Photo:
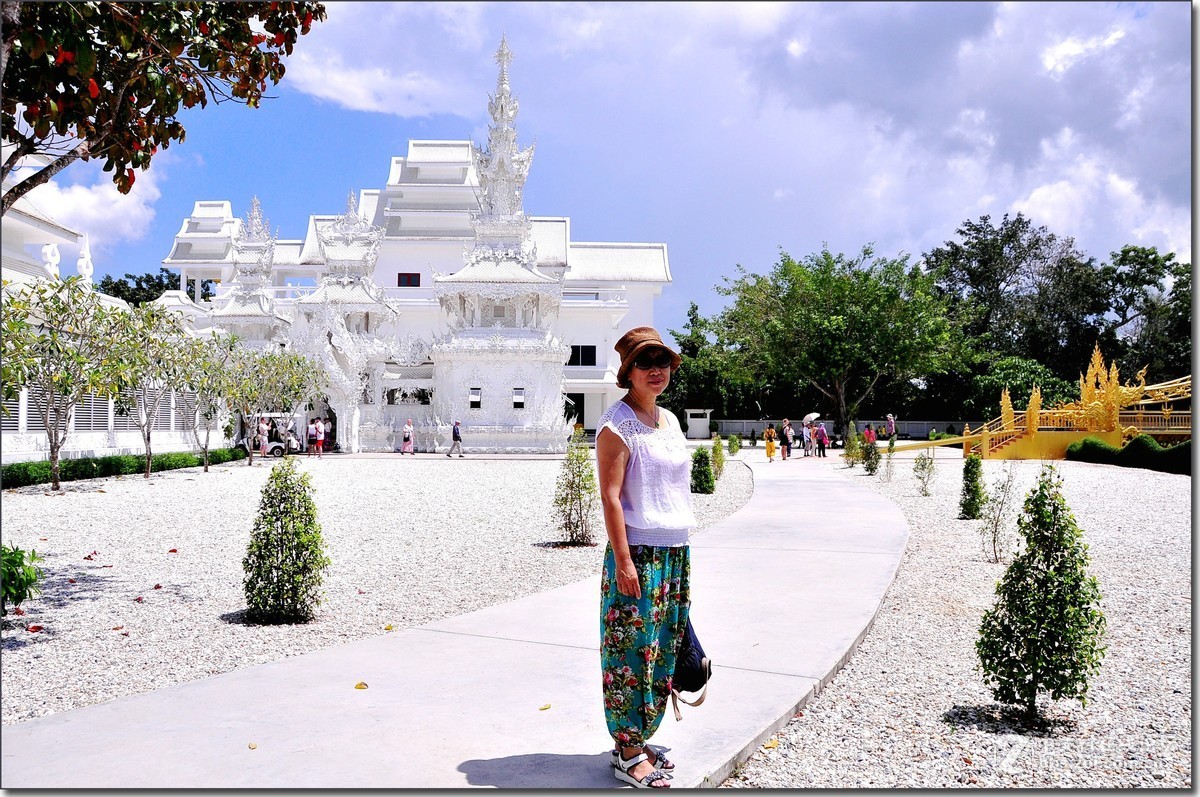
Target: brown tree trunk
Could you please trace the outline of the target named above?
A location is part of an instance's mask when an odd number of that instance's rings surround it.
[[[209,472],[209,449],[211,429],[206,426],[206,432],[204,444],[202,447],[204,464],[203,471],[205,473]]]
[[[61,445],[52,440],[50,442],[50,457],[52,481],[51,489],[55,491],[60,490],[60,469],[59,458]]]
[[[143,432],[144,443],[146,452],[146,465],[144,477],[149,480],[151,473],[152,460],[151,441],[151,435],[148,430]]]

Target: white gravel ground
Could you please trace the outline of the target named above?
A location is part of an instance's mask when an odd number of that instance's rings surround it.
[[[605,538],[602,523],[596,527],[596,547],[561,548],[546,544],[563,539],[553,520],[552,499],[562,460],[383,456],[298,458],[301,469],[312,473],[317,507],[331,564],[324,581],[326,599],[313,623],[270,627],[243,625],[242,561],[268,467],[241,462],[213,467],[208,474],[189,469],[136,477],[68,482],[57,495],[40,486],[5,491],[0,501],[3,541],[45,556],[43,594],[21,605],[25,615],[5,618],[0,663],[3,725],[94,704],[378,634],[457,615],[585,578],[601,568]],[[753,477],[745,465],[729,464],[714,496],[694,496],[701,529],[741,508],[753,492]]]
[[[896,455],[892,480],[866,476],[860,467],[847,471],[832,457],[827,463],[856,483],[889,496],[902,508],[912,530],[904,559],[869,635],[842,671],[784,729],[740,767],[725,787],[954,787],[1086,787],[1090,788],[1191,787],[1191,478],[1184,476],[1074,462],[1057,462],[1066,499],[1085,534],[1108,623],[1107,653],[1085,709],[1076,701],[1042,702],[1043,711],[1058,722],[1047,732],[1021,733],[997,716],[995,702],[976,671],[974,644],[982,614],[994,602],[994,588],[1006,565],[990,563],[982,550],[977,521],[957,520],[963,461],[959,452],[938,451],[931,497],[922,497],[913,475],[913,457]],[[1021,504],[1040,470],[1040,462],[1015,462]],[[989,489],[1009,463],[986,460],[983,478]]]

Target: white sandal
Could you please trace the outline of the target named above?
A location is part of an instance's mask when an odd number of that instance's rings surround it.
[[[655,767],[663,771],[668,777],[673,779],[673,773],[675,770],[675,764],[667,758],[666,751],[670,749],[659,745],[645,744],[643,750],[647,749],[654,753],[656,762]],[[611,764],[614,768],[618,766],[618,760],[621,755],[619,748],[615,748],[610,752],[611,758]]]
[[[666,787],[652,785],[660,781],[670,781],[669,776],[660,769],[655,769],[641,779],[634,778],[628,771],[641,762],[650,760],[644,751],[628,760],[624,759],[623,755],[617,754],[616,767],[614,774],[617,780],[624,782],[638,788],[669,788],[669,783]]]

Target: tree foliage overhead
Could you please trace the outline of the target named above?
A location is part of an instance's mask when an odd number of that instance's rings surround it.
[[[134,307],[156,300],[168,290],[178,289],[179,276],[162,266],[158,274],[150,273],[138,275],[127,273],[121,280],[107,274],[98,282],[97,287],[101,292],[124,300]],[[215,296],[213,280],[202,280],[201,285],[201,299],[207,300]],[[197,301],[194,284],[190,279],[186,286],[187,295],[193,301]]]
[[[943,370],[951,332],[942,300],[934,295],[932,280],[917,267],[907,265],[907,255],[896,258],[877,257],[869,245],[854,257],[832,253],[826,248],[798,262],[782,251],[778,265],[767,275],[751,273],[739,265],[739,276],[716,289],[733,300],[716,321],[722,341],[746,370],[763,375],[765,381],[788,389],[809,385],[829,401],[842,428],[883,377],[908,378]]]
[[[0,109],[5,147],[2,175],[6,182],[2,207],[5,213],[13,202],[76,160],[100,159],[122,193],[128,193],[135,181],[135,169],[147,169],[157,149],[185,139],[186,131],[179,117],[180,110],[229,100],[257,107],[269,85],[278,84],[286,70],[280,56],[291,54],[298,38],[327,17],[323,4],[315,2],[184,2],[160,3],[65,2],[2,2],[3,38],[0,73],[3,88]],[[6,183],[11,172],[31,154],[49,158],[47,166],[13,186]]]

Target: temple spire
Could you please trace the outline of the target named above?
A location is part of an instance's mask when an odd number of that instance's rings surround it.
[[[502,34],[502,39],[499,48],[496,53],[495,58],[500,67],[497,83],[497,95],[508,95],[510,92],[507,69],[512,60],[512,54],[507,45],[506,40],[506,36]]]

